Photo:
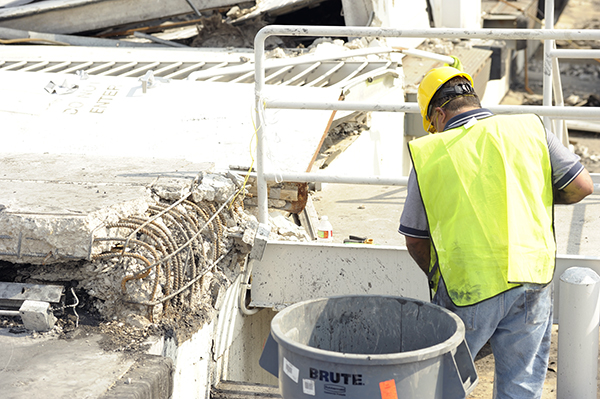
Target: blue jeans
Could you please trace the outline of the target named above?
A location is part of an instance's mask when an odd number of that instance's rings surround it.
[[[457,307],[451,301],[442,280],[432,302],[455,312],[463,321],[466,329],[465,338],[473,359],[485,344],[490,341],[495,360],[494,399],[537,399],[541,398],[547,369],[551,342],[552,314],[552,284],[545,287],[531,284],[514,288],[499,295],[471,306]]]

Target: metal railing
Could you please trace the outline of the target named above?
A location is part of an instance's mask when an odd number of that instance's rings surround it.
[[[406,185],[407,177],[389,178],[376,176],[368,177],[353,177],[308,173],[289,173],[265,169],[266,154],[264,113],[266,108],[368,111],[418,113],[417,103],[386,104],[371,102],[328,102],[318,101],[310,102],[270,100],[264,96],[265,80],[265,40],[271,36],[375,37],[446,38],[512,40],[544,40],[543,106],[496,106],[487,108],[497,113],[536,113],[544,118],[545,125],[549,127],[551,120],[570,118],[600,120],[600,109],[592,107],[586,108],[566,107],[562,101],[557,101],[557,105],[552,106],[552,86],[554,82],[556,90],[560,90],[560,78],[558,74],[558,58],[600,58],[600,50],[555,50],[555,40],[600,40],[600,30],[594,29],[579,30],[553,29],[554,5],[552,0],[546,0],[546,25],[544,29],[477,29],[443,28],[401,30],[390,28],[359,27],[299,26],[288,26],[272,25],[262,28],[257,34],[254,41],[255,55],[255,99],[257,131],[256,163],[259,219],[260,223],[268,223],[267,181],[282,180],[300,182],[319,182],[388,185]],[[562,100],[562,92],[557,97]],[[562,134],[560,127],[558,134]]]

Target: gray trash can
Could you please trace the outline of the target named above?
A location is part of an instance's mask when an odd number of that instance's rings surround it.
[[[456,315],[445,309],[427,302],[402,297],[380,296],[341,296],[305,301],[289,306],[274,317],[271,324],[271,335],[263,351],[260,363],[262,367],[278,376],[282,397],[286,399],[328,398],[361,399],[373,398],[390,399],[414,398],[423,399],[443,398],[447,399],[464,398],[475,388],[477,376],[469,350],[464,339],[464,324]]]

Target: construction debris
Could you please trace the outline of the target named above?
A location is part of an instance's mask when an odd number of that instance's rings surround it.
[[[165,0],[161,1],[147,0],[132,2],[128,0],[94,0],[55,0],[53,1],[39,1],[32,4],[28,4],[11,7],[0,8],[0,25],[4,27],[51,33],[69,34],[73,33],[95,31],[108,28],[172,17],[187,13],[191,14],[194,10],[193,6],[204,9],[216,9],[235,6],[238,1],[232,0],[213,0],[207,1],[191,0],[192,7],[186,1],[174,0]]]
[[[50,304],[46,302],[26,300],[20,308],[19,312],[25,328],[29,330],[45,332],[51,330],[54,326],[56,319],[51,310]]]
[[[60,284],[68,289],[62,310],[71,317],[81,308],[105,321],[119,320],[140,328],[164,322],[185,328],[186,318],[180,318],[182,311],[197,315],[196,328],[202,326],[202,321],[212,319],[219,308],[222,295],[231,283],[244,269],[247,256],[251,250],[258,225],[256,218],[244,210],[244,198],[247,193],[243,185],[243,177],[236,174],[201,173],[195,179],[173,178],[152,186],[150,195],[137,202],[138,206],[121,208],[119,216],[115,214],[93,229],[91,258],[68,262],[33,264],[24,264],[15,271],[15,281],[40,284]],[[305,241],[309,239],[304,230],[281,214],[273,214],[271,218],[272,232],[270,239]],[[21,309],[25,327],[41,331],[48,331],[54,323],[48,306],[44,309],[37,305],[30,310]],[[69,307],[76,301],[80,304],[71,311]]]

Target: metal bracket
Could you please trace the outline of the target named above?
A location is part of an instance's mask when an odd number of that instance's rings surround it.
[[[271,228],[268,224],[260,223],[258,227],[256,232],[253,246],[249,256],[251,259],[262,260],[263,256],[271,229]]]

